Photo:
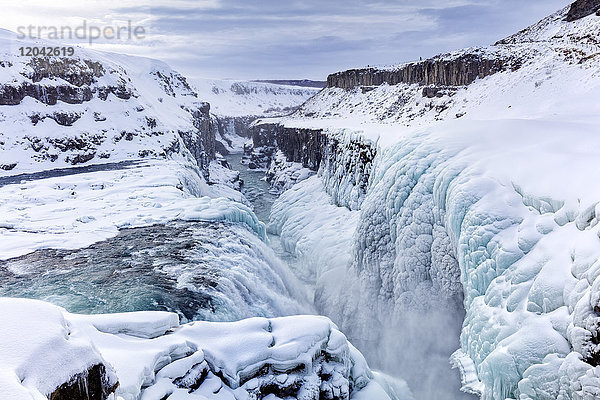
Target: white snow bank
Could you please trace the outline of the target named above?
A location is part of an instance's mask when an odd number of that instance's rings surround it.
[[[179,319],[178,315],[170,312],[150,311],[138,311],[134,313],[124,313],[102,314],[89,315],[81,314],[68,314],[68,319],[77,325],[91,325],[100,332],[112,334],[116,335],[120,334],[149,339],[164,335],[170,330],[179,327]]]
[[[89,368],[103,363],[107,368],[107,379],[112,387],[118,378],[87,336],[65,319],[63,310],[50,304],[34,300],[5,298],[0,298],[0,323],[2,330],[0,337],[0,385],[3,399],[45,399],[62,384],[67,383],[78,374],[84,374]]]
[[[331,199],[324,189],[321,179],[315,175],[305,180],[298,183],[283,193],[275,202],[272,207],[268,227],[269,232],[279,235],[283,249],[295,255],[298,264],[302,269],[297,268],[295,272],[305,280],[314,284],[315,289],[329,294],[341,283],[352,258],[353,235],[358,221],[359,213],[333,204]],[[327,286],[330,290],[323,290]]]
[[[325,398],[351,398],[379,400],[391,400],[383,388],[377,383],[363,358],[326,317],[300,316],[269,319],[255,318],[228,323],[195,322],[179,326],[176,315],[158,312],[130,313],[111,315],[77,315],[66,313],[63,309],[38,301],[2,298],[0,315],[3,325],[9,329],[0,339],[3,361],[0,371],[0,382],[12,382],[8,388],[19,400],[26,392],[47,393],[79,371],[104,360],[114,367],[119,384],[116,395],[126,400],[140,399],[186,399],[191,398],[226,399],[254,399],[260,393],[278,395],[283,398],[293,394],[297,398],[312,398],[320,393]],[[399,399],[408,399],[409,394],[400,382],[391,386],[405,395]],[[156,328],[149,332],[148,325]]]
[[[80,248],[116,235],[119,229],[151,225],[177,219],[187,220],[224,221],[243,223],[260,237],[265,239],[265,227],[246,205],[223,198],[211,198],[223,193],[215,192],[215,186],[207,186],[197,168],[177,161],[157,160],[145,162],[133,168],[93,172],[27,181],[0,187],[0,260],[14,257],[42,248],[56,248],[71,249]]]

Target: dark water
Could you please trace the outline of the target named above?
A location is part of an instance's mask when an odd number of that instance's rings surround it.
[[[243,181],[242,192],[251,203],[254,211],[260,221],[267,223],[272,205],[278,196],[269,192],[270,184],[264,180],[265,172],[261,170],[254,170],[248,169],[246,165],[241,164],[242,154],[231,154],[226,157],[232,169],[240,171],[240,177]]]
[[[49,170],[32,173],[25,173],[16,175],[0,177],[0,187],[11,184],[19,183],[23,181],[29,181],[77,174],[93,172],[118,170],[122,169],[131,168],[143,162],[138,160],[129,160],[120,162],[108,163],[66,168]]]
[[[42,299],[67,308],[71,312],[92,313],[123,312],[141,310],[164,310],[178,312],[184,319],[233,320],[253,316],[272,316],[306,312],[288,291],[283,278],[288,272],[286,264],[272,255],[267,246],[245,228],[232,223],[194,222],[175,221],[167,224],[140,228],[124,229],[115,237],[78,250],[42,250],[17,258],[0,262],[0,296],[22,297]],[[278,197],[268,192],[269,184],[262,179],[264,172],[247,170],[246,166],[239,163],[242,155],[233,155],[228,159],[233,169],[239,169],[241,177],[245,182],[243,192],[251,202],[259,219],[267,221],[272,203]],[[0,178],[0,185],[30,180],[88,172],[132,167],[136,163],[115,163],[102,165],[51,171]]]
[[[270,184],[264,179],[265,175],[265,171],[248,169],[246,165],[241,164],[243,154],[231,154],[226,157],[232,169],[239,171],[240,177],[243,181],[242,192],[251,203],[254,211],[260,221],[268,225],[271,208],[273,204],[279,195],[270,191]],[[294,256],[282,248],[279,236],[267,233],[269,240],[269,244],[275,253],[292,271],[296,272],[297,277],[304,285],[303,289],[308,297],[312,298],[313,286],[314,282],[306,280],[302,278],[306,274],[299,271],[302,267]]]
[[[198,309],[214,310],[216,306],[210,293],[218,285],[219,271],[209,264],[202,262],[202,255],[208,252],[206,241],[214,241],[224,228],[223,224],[191,223],[176,222],[165,226],[155,226],[122,230],[117,237],[97,243],[87,248],[78,250],[41,250],[28,255],[0,262],[0,295],[43,299],[68,308],[72,312],[96,313],[101,312],[120,312],[150,309],[176,311],[189,319],[194,318]],[[160,271],[160,266],[183,264],[193,264],[197,270],[193,287],[177,287],[177,280]],[[193,236],[202,231],[202,242]]]

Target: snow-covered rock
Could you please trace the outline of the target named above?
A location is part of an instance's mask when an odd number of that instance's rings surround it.
[[[22,299],[0,298],[0,323],[2,327],[0,342],[1,365],[0,370],[0,397],[7,399],[47,399],[52,395],[56,398],[67,398],[74,395],[84,396],[86,389],[91,399],[106,399],[109,393],[113,392],[118,384],[116,375],[111,365],[107,363],[88,336],[69,322],[60,308],[39,301]]]
[[[94,164],[136,159],[190,158],[205,170],[215,151],[214,133],[207,103],[201,101],[183,76],[172,70],[164,63],[154,60],[100,52],[76,47],[74,57],[22,57],[14,50],[21,46],[44,46],[49,44],[43,41],[27,42],[18,39],[14,33],[2,30],[0,34],[0,151],[1,158],[0,176],[69,166],[77,164]]]
[[[273,158],[265,176],[268,182],[270,182],[272,192],[279,194],[290,188],[297,183],[306,179],[315,174],[315,172],[305,167],[301,163],[287,161],[287,159],[283,153],[280,150]]]
[[[379,381],[394,395],[394,399],[407,400],[413,398],[405,385],[382,377],[376,379],[362,356],[326,317],[300,316],[268,319],[255,318],[229,323],[194,322],[180,326],[176,314],[154,312],[102,315],[76,315],[46,303],[30,300],[0,298],[1,307],[0,316],[4,329],[0,343],[3,359],[0,375],[2,395],[12,399],[43,398],[64,382],[68,382],[80,372],[99,363],[106,367],[105,384],[110,391],[116,390],[117,397],[125,400],[142,399],[221,399],[294,398],[306,400],[329,399],[352,399],[391,400]],[[93,398],[106,399],[106,394]]]

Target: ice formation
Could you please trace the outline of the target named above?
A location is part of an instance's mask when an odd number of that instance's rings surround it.
[[[453,362],[463,373],[464,390],[480,394],[483,399],[592,399],[600,396],[598,334],[599,286],[597,262],[600,256],[600,245],[597,216],[600,193],[593,183],[598,147],[598,104],[595,93],[599,90],[598,44],[600,16],[593,14],[571,23],[564,20],[568,7],[524,31],[484,51],[520,60],[519,68],[503,71],[431,98],[416,84],[381,85],[368,90],[329,88],[307,102],[297,114],[269,122],[292,128],[322,129],[325,134],[349,139],[361,136],[365,147],[375,143],[376,154],[365,194],[357,203],[350,194],[356,185],[322,165],[318,175],[329,198],[297,207],[296,202],[310,192],[284,194],[275,205],[272,222],[287,248],[315,261],[331,256],[327,244],[320,243],[308,252],[301,245],[315,236],[311,224],[298,224],[301,215],[317,215],[332,204],[360,211],[353,235],[330,235],[331,248],[354,248],[350,262],[339,257],[340,268],[347,268],[346,281],[333,287],[321,284],[315,295],[327,298],[320,306],[360,348],[376,352],[380,366],[409,374],[419,362],[434,365],[437,355],[442,363],[458,343],[452,332],[452,321],[460,317],[461,301],[466,313],[460,336],[460,350],[453,355]],[[410,331],[428,349],[412,360]],[[412,379],[414,391],[442,383]],[[308,180],[291,189],[300,192]]]
[[[180,325],[177,315],[164,312],[143,312],[103,315],[76,315],[41,301],[0,298],[4,330],[0,345],[4,359],[0,373],[3,395],[14,399],[45,398],[63,382],[68,382],[71,377],[97,363],[104,365],[107,371],[105,378],[119,400],[147,399],[226,399],[286,398],[290,396],[299,399],[354,399],[391,400],[379,381],[395,394],[394,399],[409,400],[412,396],[405,386],[380,377],[376,379],[362,356],[326,317],[300,316],[277,318],[253,318],[231,323],[197,322]]]

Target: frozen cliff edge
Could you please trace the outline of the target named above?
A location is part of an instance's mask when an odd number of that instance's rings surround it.
[[[15,399],[40,399],[52,395],[57,398],[105,400],[112,391],[122,400],[144,399],[151,400],[175,398],[228,399],[284,398],[290,396],[300,399],[356,399],[387,400],[391,399],[378,382],[394,385],[391,380],[375,379],[362,356],[327,318],[312,316],[299,316],[268,319],[255,318],[229,323],[196,322],[180,325],[177,315],[164,312],[144,312],[98,315],[76,315],[42,301],[0,298],[1,311],[0,316],[5,332],[0,341],[4,361],[0,372],[3,394]],[[99,391],[78,394],[69,390],[68,382],[77,381],[77,377],[95,367],[103,372],[98,375]],[[394,399],[412,399],[406,387],[396,385]],[[81,380],[82,388],[92,381]]]
[[[573,22],[566,21],[569,6],[480,54],[506,54],[519,61],[519,68],[498,70],[465,86],[460,82],[451,86],[427,85],[427,81],[386,84],[349,88],[330,87],[308,101],[295,115],[265,122],[261,127],[274,132],[297,131],[300,138],[309,131],[340,141],[361,137],[364,147],[374,142],[376,155],[361,179],[347,179],[357,168],[332,180],[332,172],[352,164],[336,161],[332,170],[323,161],[317,166],[328,201],[301,203],[307,180],[295,186],[275,204],[272,225],[289,249],[302,248],[301,256],[319,260],[328,255],[323,239],[311,254],[304,245],[317,237],[311,224],[298,224],[296,214],[318,216],[321,209],[335,205],[360,212],[352,239],[332,238],[336,249],[344,239],[353,254],[346,268],[346,282],[331,289],[324,285],[317,288],[316,299],[337,298],[336,308],[319,310],[330,316],[357,346],[380,361],[385,369],[410,373],[414,367],[402,346],[393,346],[404,333],[428,321],[409,317],[463,308],[466,312],[460,336],[461,352],[452,359],[464,374],[465,389],[488,399],[593,399],[600,395],[598,335],[600,234],[597,219],[600,191],[592,184],[598,151],[598,105],[594,93],[599,90],[600,17],[592,12]],[[452,335],[443,319],[422,331],[421,344],[442,342]],[[343,146],[336,151],[338,160],[353,159]],[[454,339],[440,345],[447,360]],[[409,365],[395,365],[391,352]],[[436,386],[440,383],[414,380],[419,385]],[[369,181],[364,192],[355,182]],[[376,332],[392,332],[390,339]],[[290,149],[303,149],[302,142]],[[472,48],[454,55],[472,53]]]

